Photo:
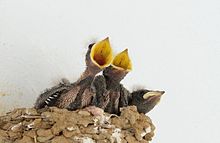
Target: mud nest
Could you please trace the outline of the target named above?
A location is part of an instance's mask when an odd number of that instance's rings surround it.
[[[137,108],[133,106],[121,108],[121,113],[119,116],[112,114],[105,113],[101,108],[98,114],[85,109],[82,109],[74,111],[69,111],[66,109],[61,109],[54,107],[46,108],[39,110],[32,108],[23,108],[15,109],[5,115],[0,117],[0,143],[139,143],[148,143],[153,137],[155,128],[150,118],[142,113],[141,114],[137,112]]]

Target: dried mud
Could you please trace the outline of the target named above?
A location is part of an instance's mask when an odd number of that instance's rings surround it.
[[[139,114],[135,106],[130,106],[128,107],[122,108],[120,116],[104,113],[102,109],[98,110],[86,109],[82,109],[74,111],[69,111],[65,109],[59,109],[55,107],[51,107],[46,109],[36,110],[33,108],[23,108],[15,109],[5,115],[0,117],[0,143],[148,143],[153,137],[155,128],[150,118],[143,114]]]

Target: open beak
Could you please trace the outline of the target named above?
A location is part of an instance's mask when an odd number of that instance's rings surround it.
[[[115,56],[114,60],[113,58],[112,66],[117,69],[121,70],[130,71],[132,70],[132,64],[128,54],[128,49],[125,49],[125,50]]]
[[[166,92],[162,91],[150,91],[148,92],[143,95],[143,99],[147,101],[146,102],[150,103],[154,103],[155,105],[158,104],[161,98],[161,96]]]
[[[109,66],[111,63],[113,58],[113,54],[112,49],[110,45],[109,39],[107,36],[107,38],[103,40],[98,42],[92,46],[90,56],[91,61],[101,69],[102,69]]]

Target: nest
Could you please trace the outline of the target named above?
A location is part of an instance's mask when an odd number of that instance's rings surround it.
[[[69,111],[66,109],[61,109],[54,107],[46,108],[39,110],[32,108],[23,108],[15,109],[5,115],[0,117],[0,142],[3,143],[74,143],[130,143],[134,143],[139,142],[144,143],[148,143],[153,137],[155,128],[150,118],[143,114],[138,113],[136,106],[129,106],[121,109],[121,113],[119,116],[112,114],[106,113],[101,109],[99,110],[103,112],[101,112],[97,115],[84,109],[80,109],[75,111]]]

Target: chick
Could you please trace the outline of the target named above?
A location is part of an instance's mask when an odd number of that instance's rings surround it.
[[[62,84],[59,86],[54,87],[44,93],[40,95],[35,104],[35,108],[40,109],[38,108],[42,108],[46,106],[56,106],[60,108],[67,108],[71,110],[84,107],[85,106],[91,102],[90,100],[94,93],[90,87],[93,80],[96,74],[103,70],[105,67],[109,66],[113,58],[112,53],[112,49],[108,38],[105,39],[94,44],[89,45],[86,55],[85,61],[86,63],[86,68],[82,75],[81,76],[75,83],[69,84]]]
[[[132,92],[132,97],[130,98],[129,105],[133,105],[137,106],[138,112],[146,114],[147,113],[153,109],[159,102],[161,98],[161,96],[166,92],[162,91],[155,91],[143,89],[142,89]]]
[[[103,72],[103,76],[98,76],[94,81],[93,85],[95,85],[96,92],[96,96],[93,99],[93,104],[98,107],[103,108],[106,112],[111,113],[118,114],[119,112],[119,107],[122,106],[128,105],[128,99],[124,98],[122,101],[127,103],[124,104],[120,103],[120,99],[122,94],[126,94],[127,97],[128,95],[127,94],[131,94],[125,90],[121,90],[124,89],[122,84],[121,86],[120,82],[127,74],[132,68],[131,60],[130,59],[128,54],[128,50],[127,49],[115,56],[112,63],[109,67],[105,68]]]
[[[86,63],[87,67],[85,71],[80,78],[74,85],[74,89],[73,87],[67,94],[62,95],[62,97],[58,99],[58,107],[65,108],[70,109],[68,110],[73,110],[77,109],[82,108],[90,104],[93,97],[95,93],[91,86],[92,83],[96,74],[103,70],[104,68],[109,66],[113,58],[112,49],[108,38],[105,39],[91,46],[91,50],[86,54]]]

